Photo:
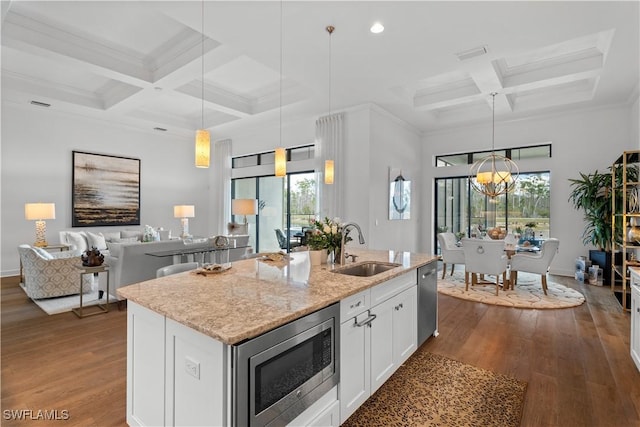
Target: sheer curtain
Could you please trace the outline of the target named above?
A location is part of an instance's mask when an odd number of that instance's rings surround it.
[[[344,120],[344,112],[321,117],[316,120],[316,135],[315,146],[316,174],[317,190],[319,205],[317,210],[322,218],[326,217],[333,218],[341,215],[343,207],[342,203],[344,183],[344,177],[342,163],[343,158]],[[330,185],[324,184],[324,166],[325,160],[334,160],[334,184]]]
[[[214,141],[212,160],[213,175],[211,188],[212,194],[210,205],[210,209],[214,234],[227,234],[227,224],[230,220],[231,210],[231,174],[232,170],[231,147],[231,139]]]

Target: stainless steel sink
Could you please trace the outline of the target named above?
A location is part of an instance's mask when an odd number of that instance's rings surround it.
[[[366,261],[355,265],[344,267],[339,269],[333,270],[334,273],[354,276],[367,277],[373,276],[397,267],[402,266],[402,264],[384,262],[370,261]]]

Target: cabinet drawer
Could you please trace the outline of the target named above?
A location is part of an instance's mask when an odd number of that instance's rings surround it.
[[[342,323],[369,309],[370,305],[370,290],[368,289],[348,297],[340,301],[340,318]]]
[[[417,274],[415,270],[409,272],[377,285],[371,289],[371,298],[370,303],[372,307],[380,303],[417,284]]]

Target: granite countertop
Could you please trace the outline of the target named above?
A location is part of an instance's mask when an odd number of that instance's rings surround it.
[[[251,259],[233,262],[231,269],[221,273],[204,276],[192,271],[159,278],[122,287],[117,290],[118,295],[229,345],[236,344],[259,335],[286,323],[339,301],[347,297],[435,260],[436,256],[404,252],[349,249],[349,253],[359,255],[358,261],[347,265],[353,265],[366,261],[400,262],[401,266],[371,277],[360,277],[337,274],[330,271],[343,266],[326,264],[310,267],[307,252],[293,252],[291,261],[273,262]]]

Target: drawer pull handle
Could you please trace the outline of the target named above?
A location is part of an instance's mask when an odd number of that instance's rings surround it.
[[[350,308],[352,309],[357,307],[361,306],[362,302],[361,300],[354,304],[351,304]]]
[[[367,318],[360,322],[357,322],[357,318],[356,321],[355,326],[360,327],[367,325],[370,327],[372,326],[370,324],[377,316],[374,314],[369,313],[369,315]]]

